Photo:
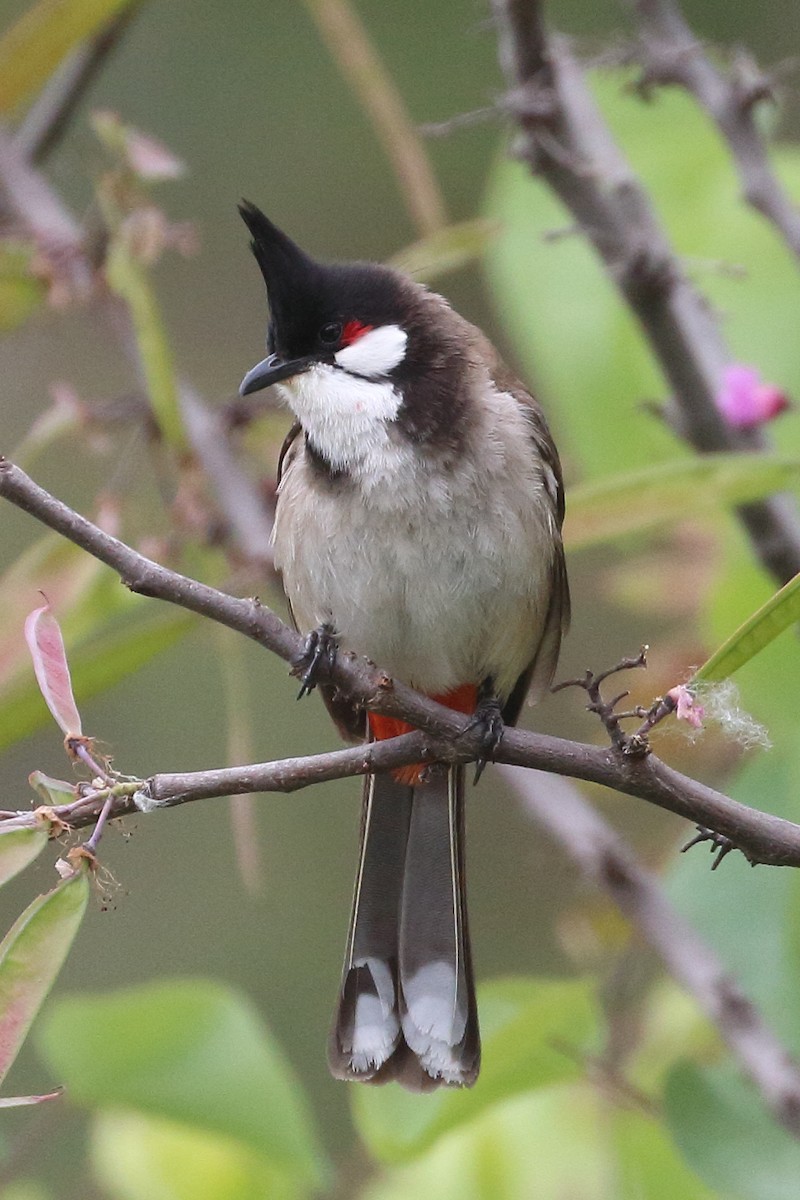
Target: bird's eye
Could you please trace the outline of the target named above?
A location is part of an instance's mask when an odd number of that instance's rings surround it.
[[[326,345],[332,345],[338,343],[342,334],[342,326],[341,322],[329,322],[322,326],[319,332],[319,338],[322,343]]]

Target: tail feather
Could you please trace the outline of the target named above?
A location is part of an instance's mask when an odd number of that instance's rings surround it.
[[[403,1035],[427,1074],[445,1084],[470,1085],[477,1077],[480,1049],[468,929],[464,872],[464,768],[435,767],[424,784],[415,789],[407,850],[400,925],[399,968]]]
[[[397,918],[401,897],[406,845],[414,790],[395,781],[391,776],[366,776],[363,796],[359,859],[341,991],[328,1046],[328,1058],[331,1071],[337,1078],[370,1080],[391,1057],[401,1040],[397,987]]]
[[[329,1044],[329,1063],[335,1077],[377,1082],[395,1079],[411,1090],[426,1090],[439,1085],[471,1085],[477,1077],[480,1049],[466,910],[464,878],[464,768],[434,767],[412,788],[386,775],[366,778],[364,795],[359,866],[341,990]]]

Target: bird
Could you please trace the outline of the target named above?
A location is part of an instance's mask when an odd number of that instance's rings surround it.
[[[323,263],[310,256],[248,200],[239,205],[266,288],[269,313],[266,357],[244,375],[239,391],[244,396],[274,385],[295,418],[279,456],[273,551],[294,625],[306,637],[302,694],[313,689],[319,661],[345,651],[364,656],[394,677],[478,724],[487,760],[527,699],[539,699],[552,681],[571,606],[562,539],[564,492],[559,457],[540,405],[503,362],[488,338],[453,309],[445,298],[393,268],[370,262]],[[336,1078],[371,1083],[397,1082],[413,1092],[473,1085],[479,1073],[481,1049],[465,891],[465,766],[428,763],[365,776],[357,874],[341,984],[328,1043],[328,1065]],[[382,740],[410,730],[408,723],[365,710],[323,682],[321,694],[342,735],[352,740]]]

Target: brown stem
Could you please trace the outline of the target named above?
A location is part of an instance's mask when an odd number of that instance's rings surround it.
[[[734,429],[725,422],[714,403],[724,368],[733,360],[709,305],[688,279],[636,175],[615,142],[594,101],[566,39],[547,34],[540,4],[529,0],[491,0],[498,34],[500,61],[509,84],[508,107],[522,132],[516,151],[558,196],[592,245],[639,322],[669,384],[680,413],[681,432],[698,452],[763,449],[767,442],[760,431]],[[800,571],[800,520],[793,502],[780,495],[738,509],[756,557],[783,584]]]
[[[143,791],[157,803],[177,803],[208,796],[260,791],[290,791],[314,782],[426,760],[473,761],[481,755],[481,732],[465,729],[464,717],[391,679],[387,673],[354,656],[340,655],[334,664],[320,663],[320,681],[330,683],[371,710],[402,718],[421,731],[392,741],[305,759],[180,776],[154,776]],[[800,826],[746,806],[669,768],[654,755],[631,757],[613,747],[598,747],[508,728],[495,753],[496,760],[591,781],[646,800],[731,839],[753,862],[800,866]],[[174,603],[240,632],[289,662],[298,662],[305,640],[256,599],[236,598],[156,564],[105,532],[49,494],[14,465],[0,457],[0,495],[118,571],[125,585],[138,593]],[[133,810],[128,799],[114,808],[114,816]]]

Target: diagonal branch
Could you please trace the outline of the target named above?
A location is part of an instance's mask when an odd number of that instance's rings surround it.
[[[656,879],[638,865],[630,847],[567,782],[505,769],[501,773],[517,794],[526,813],[559,843],[585,876],[606,892],[661,959],[671,976],[690,993],[718,1031],[779,1122],[796,1137],[800,1137],[800,1065],[788,1055],[755,1006],[730,977],[715,952],[670,903]]]
[[[15,141],[20,152],[34,164],[41,165],[62,141],[81,102],[101,72],[109,57],[116,49],[141,5],[137,1],[129,4],[98,33],[77,47],[62,64],[29,109],[15,135]]]
[[[678,0],[637,0],[636,9],[639,19],[638,55],[644,70],[642,86],[675,84],[690,92],[715,122],[731,153],[745,200],[775,226],[795,256],[800,258],[800,210],[787,196],[770,163],[766,144],[755,119],[755,108],[758,103],[772,98],[770,81],[748,56],[738,54],[727,74],[713,64],[683,16]]]
[[[766,443],[761,431],[734,429],[725,423],[715,404],[723,370],[732,359],[709,306],[685,274],[636,175],[615,142],[595,104],[580,69],[564,39],[547,35],[540,4],[524,0],[491,0],[499,39],[499,57],[511,90],[506,101],[522,132],[518,150],[533,172],[545,180],[575,218],[638,319],[674,395],[683,434],[699,453],[727,450],[760,450]],[[794,504],[785,496],[776,496],[738,509],[757,558],[783,584],[800,571],[800,521]]]
[[[176,776],[159,775],[146,782],[145,795],[157,803],[178,803],[210,796],[260,791],[289,791],[319,781],[433,759],[445,762],[471,762],[481,755],[482,737],[479,728],[466,728],[463,716],[412,690],[367,661],[352,655],[340,655],[334,665],[321,664],[320,681],[331,684],[366,708],[407,721],[421,731],[372,747],[363,747],[300,760]],[[628,755],[618,747],[597,747],[515,729],[506,729],[495,760],[594,782],[647,801],[727,837],[753,862],[800,866],[800,826],[751,808],[669,768],[653,754]],[[157,564],[105,532],[39,487],[21,470],[0,457],[0,495],[116,570],[131,591],[179,605],[245,635],[292,664],[299,662],[305,640],[256,599],[236,598]],[[133,811],[134,803],[129,797],[113,814]]]

